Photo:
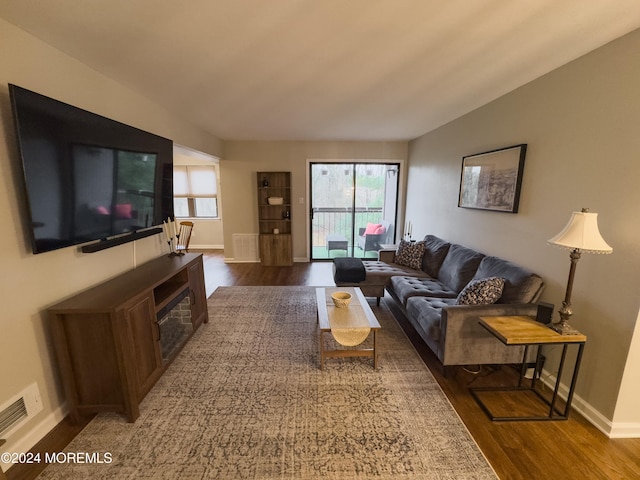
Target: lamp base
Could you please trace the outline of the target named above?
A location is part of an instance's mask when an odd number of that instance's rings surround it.
[[[568,324],[566,321],[560,321],[549,325],[549,329],[550,328],[555,331],[561,335],[581,335],[581,333]]]

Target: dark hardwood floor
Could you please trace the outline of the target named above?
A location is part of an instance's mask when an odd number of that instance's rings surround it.
[[[470,386],[506,384],[514,379],[515,371],[512,367],[483,367],[475,374],[462,368],[455,368],[444,377],[437,360],[408,323],[388,295],[385,300],[412,342],[422,359],[429,368],[488,460],[501,479],[515,480],[548,479],[625,479],[640,479],[640,439],[609,439],[574,411],[567,421],[535,422],[491,422],[467,390]],[[299,285],[320,286],[333,285],[331,262],[297,263],[290,267],[262,267],[256,264],[225,264],[221,251],[206,251],[205,256],[205,278],[208,296],[219,286],[248,285]],[[52,452],[61,451],[84,426],[73,426],[66,419],[35,447],[33,451]],[[43,467],[33,466],[15,466],[9,470],[7,476],[10,480],[35,478]],[[510,408],[506,402],[503,408]]]

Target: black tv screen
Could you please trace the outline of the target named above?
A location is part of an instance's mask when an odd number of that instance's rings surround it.
[[[173,142],[167,139],[81,109],[14,85],[9,86],[24,178],[33,252],[38,253],[97,240],[103,240],[148,229],[173,216]]]

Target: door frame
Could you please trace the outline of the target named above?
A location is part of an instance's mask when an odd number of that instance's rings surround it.
[[[319,163],[332,164],[398,164],[398,190],[396,196],[396,215],[394,229],[394,239],[396,242],[402,237],[403,233],[401,225],[404,225],[404,220],[406,212],[406,160],[390,158],[384,159],[363,159],[343,158],[339,159],[335,158],[328,159],[322,158],[308,158],[306,161],[306,210],[305,215],[306,221],[305,238],[306,246],[306,261],[312,261],[311,208],[312,210],[311,185],[311,165]],[[318,259],[313,261],[329,261],[333,259]]]

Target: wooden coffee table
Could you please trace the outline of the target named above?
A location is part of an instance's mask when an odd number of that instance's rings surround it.
[[[381,327],[366,299],[359,287],[327,287],[316,289],[317,309],[317,317],[319,326],[320,360],[320,369],[323,369],[325,358],[330,357],[355,357],[366,356],[373,357],[373,367],[377,370],[377,333]],[[331,333],[331,315],[340,314],[341,319],[351,317],[354,327],[363,326],[368,326],[373,335],[373,348],[363,348],[343,349],[339,348],[331,350],[325,349],[324,333]],[[352,300],[348,307],[339,309],[332,303],[331,294],[337,291],[351,292]]]

